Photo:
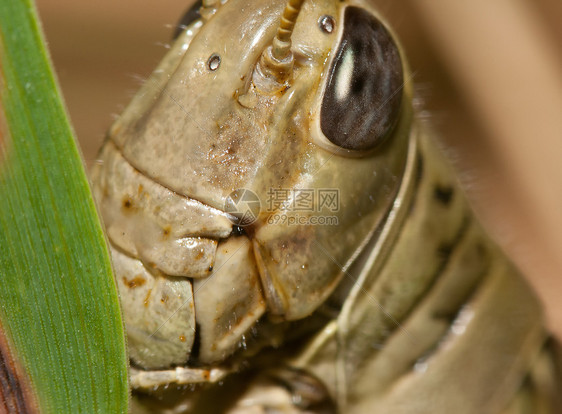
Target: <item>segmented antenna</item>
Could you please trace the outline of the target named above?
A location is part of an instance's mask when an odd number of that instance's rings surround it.
[[[285,8],[275,37],[273,40],[272,45],[265,50],[260,61],[261,70],[264,75],[274,78],[279,84],[283,84],[290,76],[292,72],[294,62],[294,58],[291,49],[291,37],[297,19],[305,0],[289,0]]]
[[[282,15],[280,24],[272,45],[272,57],[279,61],[283,60],[291,54],[291,36],[300,11],[305,0],[289,0],[289,1]]]

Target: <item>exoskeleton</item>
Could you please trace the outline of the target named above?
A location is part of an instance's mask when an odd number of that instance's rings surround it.
[[[540,305],[514,267],[484,233],[470,211],[454,177],[432,140],[430,128],[415,117],[411,73],[395,36],[368,2],[360,0],[232,0],[199,2],[190,11],[170,51],[110,131],[93,174],[94,187],[107,232],[127,330],[135,412],[322,413],[555,413],[558,373],[552,342],[544,329]]]

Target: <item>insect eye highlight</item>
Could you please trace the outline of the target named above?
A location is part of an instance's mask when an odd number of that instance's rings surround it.
[[[333,61],[329,70],[320,109],[320,128],[325,137],[332,143],[339,147],[347,150],[364,151],[372,149],[380,145],[391,132],[399,117],[402,96],[403,78],[403,68],[398,48],[390,34],[381,22],[365,9],[349,6],[344,11],[343,29]]]
[[[216,71],[220,66],[221,62],[221,58],[219,54],[213,53],[209,58],[207,62],[207,66],[209,70],[214,71]]]
[[[326,33],[330,34],[334,31],[335,27],[335,21],[333,17],[328,15],[324,15],[319,19],[318,24],[321,30]]]

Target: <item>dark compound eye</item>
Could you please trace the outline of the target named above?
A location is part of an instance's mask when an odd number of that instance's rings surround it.
[[[177,24],[174,32],[173,39],[177,39],[180,34],[193,22],[201,17],[199,11],[202,5],[202,0],[198,0],[193,4],[191,8],[188,9]]]
[[[340,147],[351,150],[369,150],[380,144],[394,127],[399,117],[403,83],[403,69],[398,49],[386,28],[372,15],[364,9],[356,7],[347,7],[345,11],[343,31],[335,57],[329,72],[328,79],[321,106],[320,123],[322,132],[331,142]]]

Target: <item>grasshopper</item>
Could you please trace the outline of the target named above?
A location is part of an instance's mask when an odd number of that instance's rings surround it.
[[[415,116],[410,68],[397,39],[371,4],[361,0],[211,0],[197,3],[188,13],[172,48],[109,132],[93,174],[94,189],[106,227],[127,329],[135,412],[320,413],[555,413],[559,371],[553,341],[545,329],[540,304],[516,269],[482,230],[469,208],[453,173],[434,144],[432,129]]]

